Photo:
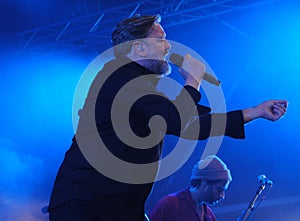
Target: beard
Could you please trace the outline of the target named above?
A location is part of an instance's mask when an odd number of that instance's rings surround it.
[[[163,76],[164,76],[168,75],[171,71],[171,67],[167,61],[160,60],[154,59],[146,59],[144,60],[140,60],[139,63],[144,66],[144,67],[148,69],[156,74]]]

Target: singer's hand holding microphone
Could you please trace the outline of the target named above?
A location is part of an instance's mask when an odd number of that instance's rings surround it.
[[[185,57],[180,56],[182,55],[176,54],[175,53],[170,55],[170,61],[179,67],[179,72],[185,81],[185,85],[189,85],[195,87],[193,88],[199,89],[201,81],[204,76],[205,71],[205,67],[203,63],[196,59],[190,56],[192,55],[186,53]]]
[[[181,67],[180,65],[179,71],[186,82],[187,83],[192,81],[196,81],[199,85],[205,73],[205,67],[203,63],[192,57],[188,54],[186,55],[185,56],[182,65]]]
[[[218,86],[220,85],[220,81],[215,78],[214,76],[209,74],[205,72],[205,65],[200,61],[192,57],[188,54],[185,55],[185,57],[175,53],[172,53],[169,58],[170,62],[178,66],[179,67],[179,71],[186,83],[186,85],[190,85],[199,88],[202,79],[203,79],[212,84],[214,84]]]

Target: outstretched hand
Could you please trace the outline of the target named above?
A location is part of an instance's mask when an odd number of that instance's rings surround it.
[[[259,118],[263,118],[272,121],[276,121],[278,120],[286,113],[287,107],[288,102],[285,100],[268,100],[254,107],[243,110],[244,120],[245,124],[255,119]]]

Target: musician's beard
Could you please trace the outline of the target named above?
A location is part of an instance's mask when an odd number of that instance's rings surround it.
[[[163,76],[168,75],[171,71],[171,67],[167,61],[160,60],[154,59],[146,59],[144,60],[140,60],[140,64],[141,64],[148,69],[156,74]]]

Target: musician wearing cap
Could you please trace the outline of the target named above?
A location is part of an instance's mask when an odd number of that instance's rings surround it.
[[[159,201],[158,201],[149,215],[151,221],[180,221],[184,220],[189,221],[215,221],[216,217],[211,209],[208,205],[215,205],[221,200],[225,198],[225,192],[232,179],[230,171],[222,160],[216,156],[208,156],[198,162],[197,162],[193,169],[191,175],[191,186],[188,188],[168,195],[164,197]]]

